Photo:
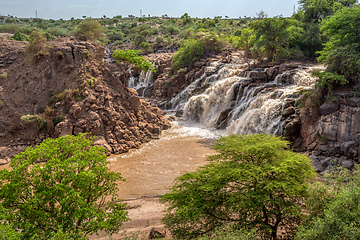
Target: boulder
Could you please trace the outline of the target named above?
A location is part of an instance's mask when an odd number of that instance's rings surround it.
[[[152,228],[150,231],[148,238],[151,239],[156,239],[161,238],[161,239],[165,238],[166,234],[166,230],[161,228]]]
[[[342,162],[341,167],[347,168],[348,169],[352,168],[354,164],[353,165],[353,161],[349,160],[344,161]]]
[[[320,106],[320,114],[323,115],[327,115],[336,111],[339,110],[340,106],[340,104],[335,102],[332,102],[328,103],[324,103],[324,104]]]
[[[257,80],[267,80],[268,75],[267,74],[265,71],[248,71],[250,72],[246,72],[246,76],[244,77],[251,78]]]
[[[232,110],[232,108],[229,108],[221,112],[216,124],[216,128],[221,129],[225,129],[227,126],[228,120],[228,116],[229,114]]]
[[[325,169],[329,167],[330,166],[335,166],[337,165],[337,161],[336,158],[332,157],[328,157],[330,158],[327,158],[323,160],[320,162],[323,168],[325,168]]]
[[[320,172],[324,171],[323,170],[323,168],[321,164],[318,160],[318,157],[314,155],[312,155],[308,157],[311,159],[311,165],[314,167],[315,171]]]
[[[55,136],[58,137],[62,137],[68,135],[72,135],[73,129],[74,127],[72,123],[68,120],[65,120],[59,123],[55,126]]]
[[[284,119],[291,115],[295,113],[295,109],[292,105],[291,107],[286,108],[282,114],[282,118],[284,118]]]
[[[360,97],[353,97],[348,100],[348,104],[352,107],[359,107],[360,105]]]
[[[348,157],[350,158],[354,158],[357,155],[358,143],[354,141],[349,141],[341,144],[340,148],[342,153],[343,154]]]

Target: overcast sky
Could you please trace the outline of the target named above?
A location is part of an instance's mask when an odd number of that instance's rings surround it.
[[[295,4],[298,8],[298,0],[279,0],[275,1],[263,0],[130,0],[126,1],[122,0],[50,0],[0,0],[0,15],[10,15],[18,17],[35,17],[36,9],[39,18],[50,19],[70,19],[71,17],[80,18],[84,16],[96,18],[104,16],[111,17],[118,15],[126,16],[131,15],[139,16],[142,9],[142,15],[161,16],[166,14],[175,18],[187,13],[192,17],[204,18],[202,17],[227,16],[234,18],[248,16],[253,17],[261,10],[267,13],[269,17],[280,15],[287,16],[292,16]]]

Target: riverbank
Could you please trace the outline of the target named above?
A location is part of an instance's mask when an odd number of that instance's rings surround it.
[[[217,134],[211,131],[197,127],[196,125],[189,124],[182,122],[173,122],[171,128],[163,132],[160,137],[142,145],[139,149],[134,149],[124,154],[110,156],[111,166],[111,171],[120,172],[127,182],[119,182],[119,196],[130,206],[128,211],[131,221],[124,223],[121,231],[110,238],[106,233],[100,232],[98,236],[94,235],[89,239],[103,240],[112,239],[129,239],[129,237],[138,235],[138,239],[149,239],[149,234],[153,228],[163,233],[165,232],[161,220],[164,214],[165,205],[159,202],[159,196],[165,194],[168,188],[172,186],[175,178],[180,176],[187,172],[193,171],[207,163],[207,156],[214,154],[215,152],[212,148],[217,138]]]

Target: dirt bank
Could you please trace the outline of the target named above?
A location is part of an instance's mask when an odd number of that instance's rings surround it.
[[[26,43],[4,39],[0,39],[0,159],[4,162],[28,146],[34,146],[49,137],[56,137],[83,132],[89,132],[99,137],[96,144],[104,146],[112,153],[116,154],[126,152],[132,148],[137,148],[143,143],[159,135],[162,129],[167,129],[170,125],[159,109],[152,106],[138,97],[136,92],[127,88],[124,84],[128,76],[125,67],[110,64],[104,61],[104,48],[95,44],[76,40],[71,38],[63,38],[49,42],[50,48],[49,53],[26,61],[24,52]]]

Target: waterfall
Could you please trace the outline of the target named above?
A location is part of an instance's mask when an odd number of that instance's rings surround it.
[[[153,72],[149,71],[145,73],[144,71],[141,72],[139,77],[135,77],[131,75],[131,68],[129,68],[130,76],[128,82],[128,88],[131,88],[136,89],[140,96],[147,96],[149,93],[149,89],[153,84],[154,83],[153,76]]]
[[[229,64],[225,64],[213,63],[208,67],[203,76],[196,80],[169,102],[168,107],[174,111],[183,110],[183,119],[198,122],[209,128],[225,128],[227,134],[256,134],[266,132],[272,134],[281,134],[283,124],[285,120],[281,118],[286,103],[295,101],[298,97],[296,93],[303,89],[308,89],[313,88],[317,78],[311,76],[311,72],[318,68],[322,68],[322,66],[313,67],[307,66],[287,71],[277,75],[274,81],[268,82],[260,81],[250,76],[264,74],[264,70],[260,70],[249,72],[245,72],[246,65],[239,60]]]

